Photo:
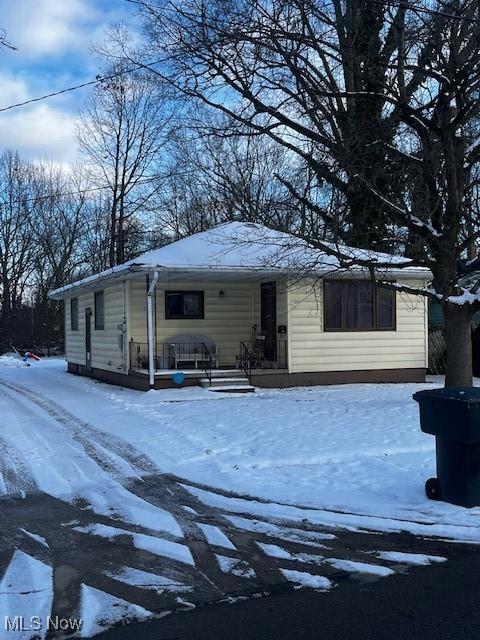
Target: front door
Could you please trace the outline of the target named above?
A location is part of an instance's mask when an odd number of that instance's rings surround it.
[[[91,370],[91,334],[92,314],[92,310],[89,308],[85,308],[85,341],[86,363],[86,368],[89,373]]]
[[[276,307],[276,281],[261,284],[261,330],[265,335],[265,359],[271,361],[276,361],[276,332],[277,328]]]

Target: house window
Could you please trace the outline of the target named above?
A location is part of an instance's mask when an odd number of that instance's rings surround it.
[[[165,291],[165,319],[204,319],[204,291]]]
[[[324,325],[325,331],[357,331],[380,330],[396,330],[396,298],[394,290],[373,286],[371,282],[345,280],[347,281],[324,281]]]
[[[70,325],[71,331],[78,331],[79,327],[79,321],[78,302],[78,298],[72,298],[70,301]]]
[[[95,330],[103,330],[105,327],[105,320],[104,297],[104,291],[95,292],[94,298],[95,318]]]

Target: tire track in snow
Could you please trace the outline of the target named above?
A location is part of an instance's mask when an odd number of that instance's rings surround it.
[[[21,454],[18,452],[0,436],[0,474],[4,483],[7,495],[15,497],[24,497],[27,492],[35,491],[37,487],[26,466],[21,459]]]
[[[184,503],[191,498],[188,492],[164,475],[152,460],[127,442],[113,435],[108,434],[81,420],[52,401],[21,386],[1,380],[0,384],[21,395],[42,409],[65,428],[71,437],[81,445],[87,455],[91,458],[116,481],[128,490],[144,500],[171,513],[181,528],[185,543],[188,546],[200,575],[204,582],[203,589],[209,592],[212,599],[224,594],[230,585],[229,577],[221,571],[218,561],[209,544],[202,530],[188,512],[182,508],[179,499],[180,493]],[[130,477],[127,476],[125,466],[112,463],[112,453],[130,469]],[[161,478],[160,482],[151,483],[144,476]]]
[[[12,496],[18,496],[22,497],[28,492],[36,490],[37,486],[27,467],[23,461],[21,453],[13,446],[0,436],[0,475],[5,487],[6,494]],[[7,400],[8,402],[12,402],[10,396],[2,391],[2,398]]]

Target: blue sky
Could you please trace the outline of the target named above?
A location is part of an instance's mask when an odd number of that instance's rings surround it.
[[[92,44],[101,43],[110,24],[126,23],[134,35],[140,31],[140,25],[135,13],[135,5],[121,0],[1,0],[0,24],[7,32],[8,39],[17,47],[18,51],[0,50],[0,107],[5,106],[89,80],[93,79],[101,69],[99,59],[91,52]],[[0,113],[0,152],[7,148],[12,148],[29,157],[50,159],[63,164],[75,161],[77,154],[74,133],[75,120],[82,103],[88,95],[88,89],[84,89],[15,110]]]

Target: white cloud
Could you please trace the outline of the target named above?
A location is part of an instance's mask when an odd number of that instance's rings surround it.
[[[29,92],[26,80],[23,78],[6,71],[0,73],[0,108],[12,104],[24,101],[29,98]]]
[[[90,45],[104,38],[107,25],[116,22],[127,21],[133,29],[136,21],[132,16],[132,12],[126,4],[116,0],[15,0],[11,5],[2,10],[0,25],[6,29],[10,41],[19,49],[14,55],[18,58],[32,58],[39,55],[50,57],[71,52],[88,57]]]
[[[6,28],[9,39],[19,48],[19,54],[54,54],[89,46],[84,37],[87,25],[98,17],[96,12],[88,0],[16,0],[14,11],[6,14],[2,20],[2,25]]]
[[[9,39],[19,50],[4,52],[0,74],[0,108],[43,95],[92,78],[99,69],[99,62],[90,52],[90,45],[104,39],[108,24],[124,21],[129,22],[135,34],[135,20],[132,16],[131,7],[119,0],[12,0],[3,0],[0,26],[6,30]],[[77,91],[66,95],[5,112],[0,112],[0,152],[6,148],[14,148],[24,155],[34,158],[46,158],[63,163],[75,160],[77,156],[74,129],[78,110],[89,91]]]
[[[54,108],[46,104],[41,104],[29,108],[10,112],[0,113],[0,137],[2,149],[10,148],[18,150],[21,155],[37,158],[45,158],[64,163],[74,161],[77,153],[74,133],[75,119],[73,115]]]
[[[21,154],[30,157],[43,157],[62,162],[74,161],[76,154],[76,149],[74,132],[75,120],[74,114],[48,102],[42,102],[0,113],[0,151],[7,148],[17,149]],[[6,106],[27,100],[32,97],[29,87],[29,78],[15,75],[9,72],[0,72],[0,108]]]

